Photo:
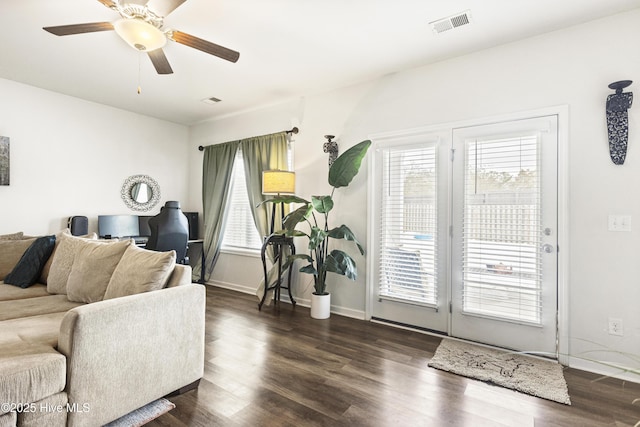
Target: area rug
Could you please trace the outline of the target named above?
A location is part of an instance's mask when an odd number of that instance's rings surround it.
[[[500,386],[567,405],[571,404],[561,365],[551,361],[542,360],[517,353],[493,349],[448,339],[443,339],[434,356],[427,365],[431,367]]]
[[[105,427],[139,427],[149,422],[166,413],[176,407],[173,403],[163,398],[161,398],[127,414],[120,418],[104,426]]]

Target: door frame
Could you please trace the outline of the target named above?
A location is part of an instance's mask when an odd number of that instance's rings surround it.
[[[569,105],[560,105],[550,107],[507,114],[446,123],[395,131],[372,134],[367,137],[373,142],[373,149],[368,158],[368,205],[367,242],[377,241],[374,236],[376,228],[370,218],[374,208],[374,194],[375,190],[372,177],[376,176],[375,165],[375,155],[376,143],[396,139],[401,139],[442,132],[446,132],[451,136],[454,128],[484,125],[536,117],[554,115],[558,116],[558,183],[557,193],[558,241],[557,256],[558,260],[557,281],[557,360],[564,365],[569,365],[569,262],[570,254],[568,221],[569,215],[568,194],[569,178],[568,174],[569,111]],[[375,277],[376,266],[371,256],[366,256],[365,320],[372,321],[372,307],[376,284],[372,282],[371,278]],[[452,280],[448,277],[447,296],[446,306],[449,305],[451,297],[450,286]],[[451,329],[451,319],[449,314],[448,327],[448,335]],[[447,247],[451,248],[451,236],[449,240]],[[445,199],[451,204],[450,196]],[[447,220],[451,226],[450,214]],[[446,257],[450,260],[450,250]]]

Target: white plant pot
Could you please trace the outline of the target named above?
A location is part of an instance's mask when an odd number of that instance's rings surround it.
[[[312,318],[317,319],[326,319],[330,317],[331,299],[329,293],[322,295],[311,294],[311,309],[310,314]]]

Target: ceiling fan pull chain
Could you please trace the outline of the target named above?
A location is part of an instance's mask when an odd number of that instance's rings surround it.
[[[138,82],[137,93],[140,95],[142,91],[141,88],[141,57],[142,53],[138,53]]]

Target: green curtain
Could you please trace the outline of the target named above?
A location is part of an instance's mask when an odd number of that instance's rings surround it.
[[[244,163],[246,184],[254,222],[258,231],[261,236],[269,236],[272,207],[269,203],[258,205],[269,197],[262,194],[262,171],[267,170],[288,170],[288,144],[286,132],[249,138],[240,141]],[[276,214],[276,229],[279,229],[280,210]]]
[[[239,145],[239,140],[225,143],[207,146],[204,150],[202,194],[205,231],[203,247],[205,255],[205,280],[208,282],[219,255],[223,237],[224,225],[226,221],[227,203],[230,194],[233,165]],[[194,269],[194,276],[199,277],[202,266],[198,263]]]
[[[262,171],[275,169],[288,170],[288,144],[286,132],[274,133],[205,147],[203,163],[203,212],[205,228],[204,245],[206,264],[204,279],[208,281],[219,256],[226,221],[227,203],[230,194],[233,165],[238,148],[242,149],[245,171],[245,182],[255,225],[260,235],[265,236],[269,234],[272,209],[272,204],[259,204],[269,196],[262,195]],[[276,213],[276,227],[279,228],[280,209],[284,208],[286,216],[287,208],[280,204]],[[194,277],[200,277],[201,266],[197,263],[194,269]],[[264,288],[264,279],[257,290],[261,298]],[[266,254],[273,264],[275,258],[272,250]],[[274,276],[273,266],[269,272],[269,284]]]
[[[268,203],[259,204],[270,196],[263,196],[262,191],[262,171],[267,170],[288,170],[288,144],[286,132],[279,133],[249,138],[240,141],[244,162],[246,183],[254,221],[257,229],[262,236],[270,235],[270,224],[272,213],[272,205]],[[268,272],[268,282],[271,286],[277,279],[277,265],[273,265]],[[281,209],[288,209],[283,204],[277,205],[275,226],[276,230],[280,228]],[[264,293],[265,282],[262,278],[255,295],[260,299]],[[275,259],[272,246],[267,252],[268,259],[273,263]],[[272,299],[271,293],[265,300],[265,304],[269,305]]]

